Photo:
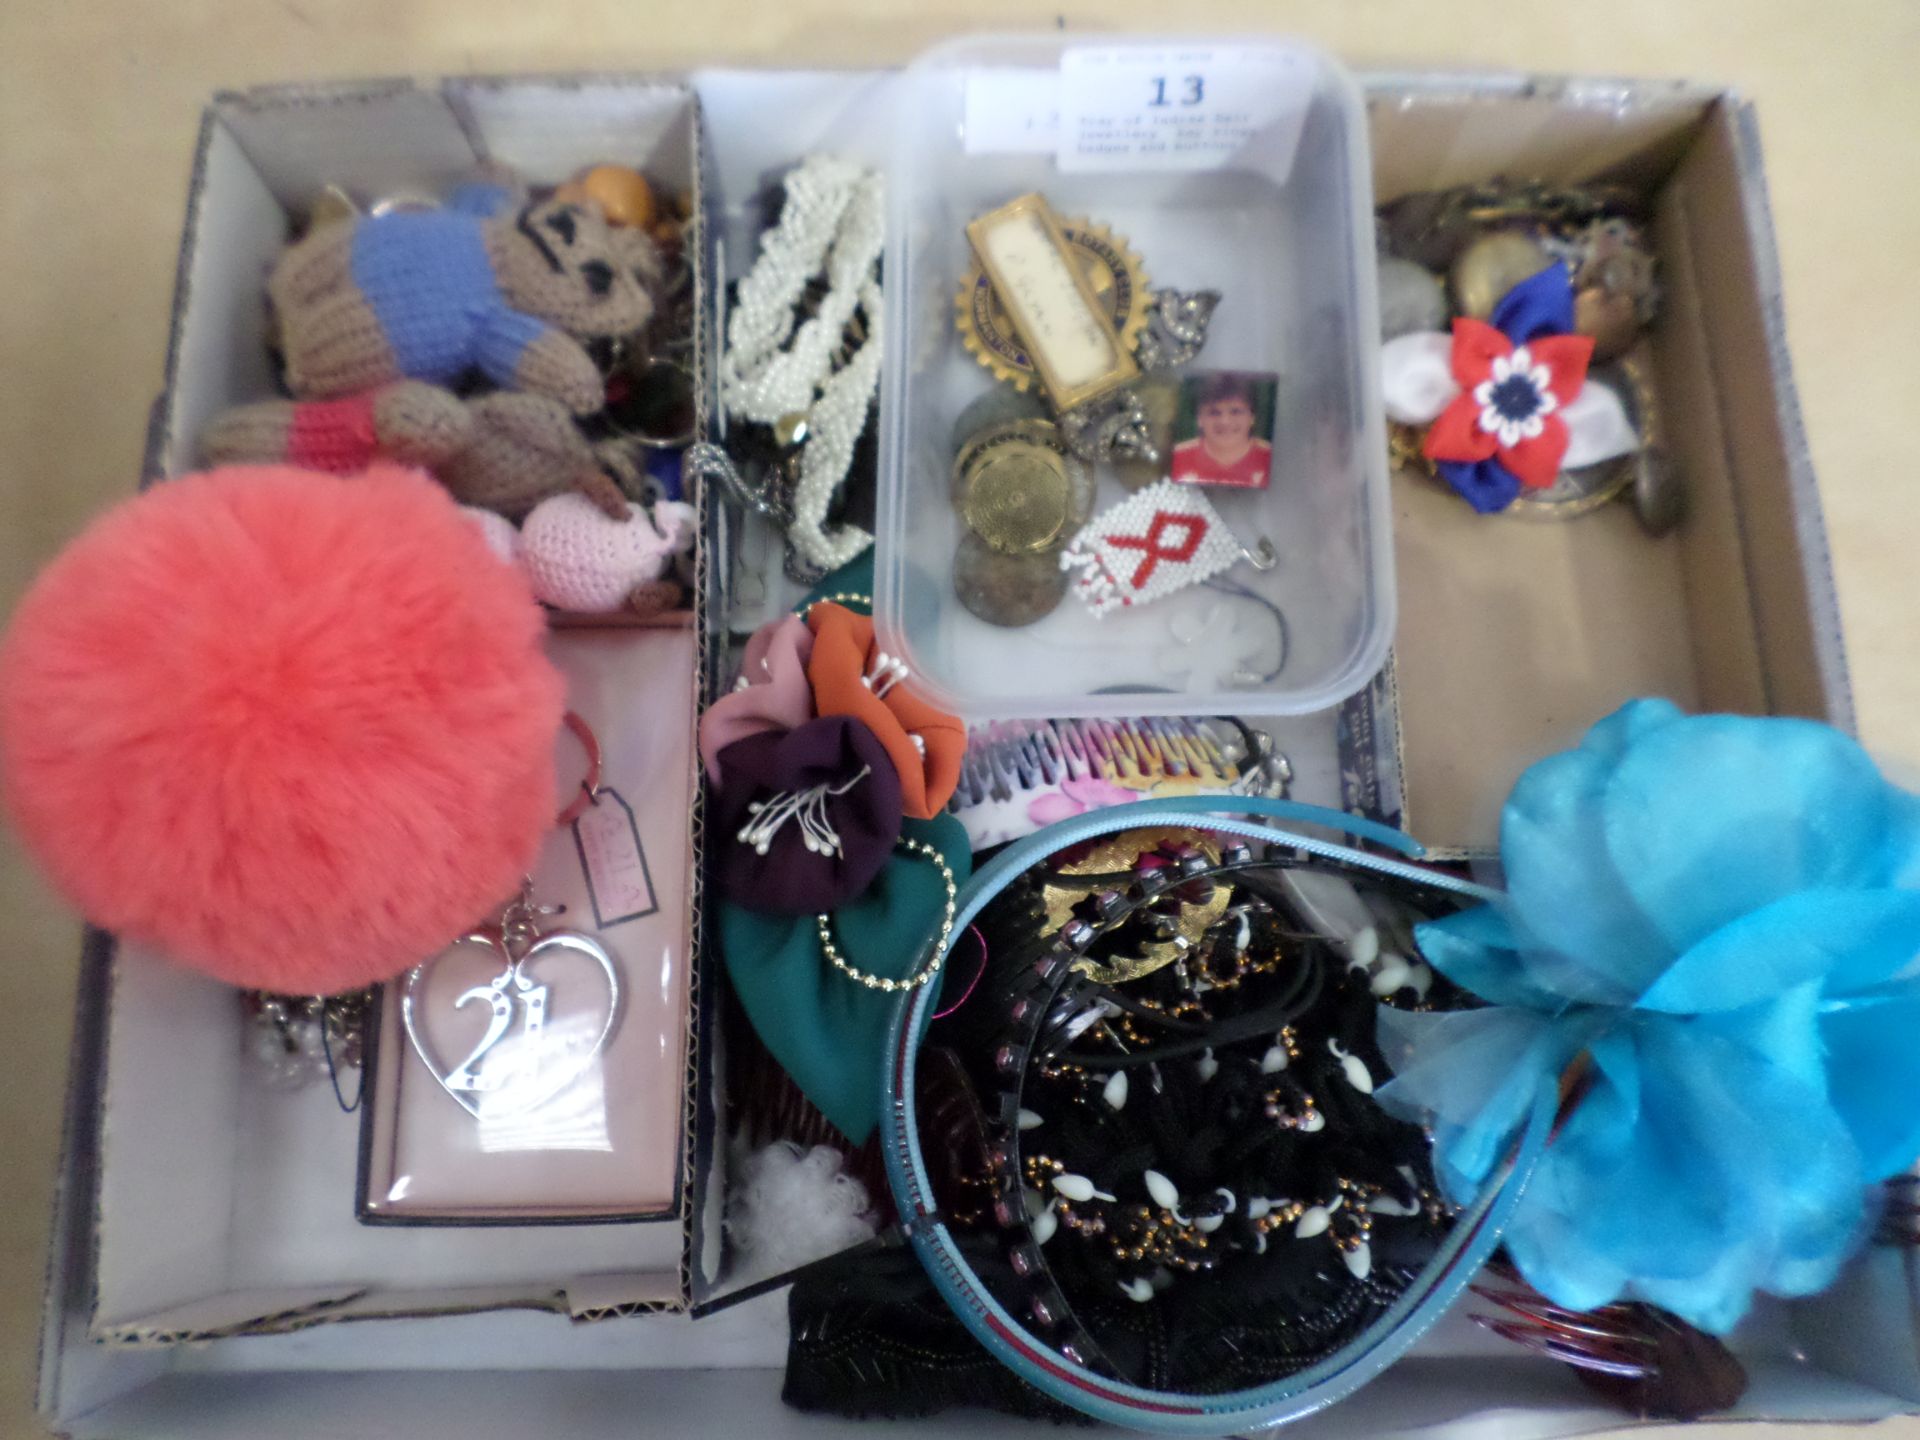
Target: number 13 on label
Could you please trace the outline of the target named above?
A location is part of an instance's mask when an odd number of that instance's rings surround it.
[[[1205,91],[1204,76],[1196,74],[1176,78],[1178,102],[1168,100],[1168,76],[1155,76],[1150,78],[1154,96],[1148,103],[1150,107],[1165,107],[1176,102],[1182,106],[1191,106],[1203,103]]]
[[[1130,170],[1203,170],[1250,163],[1280,182],[1291,167],[1306,113],[1316,93],[1318,66],[1312,54],[1283,44],[1146,44],[1067,47],[1060,57],[1057,162],[1063,172],[1118,172]]]

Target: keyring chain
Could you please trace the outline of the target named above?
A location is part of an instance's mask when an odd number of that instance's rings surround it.
[[[838,950],[833,940],[830,915],[822,913],[815,916],[823,953],[836,969],[870,989],[891,992],[909,991],[928,984],[940,971],[956,917],[957,887],[954,872],[938,848],[930,843],[910,838],[901,838],[899,848],[930,860],[941,872],[946,893],[943,919],[928,962],[921,970],[901,981],[875,975],[853,966]]]
[[[556,827],[563,829],[577,821],[591,806],[598,804],[602,789],[603,756],[597,737],[585,719],[574,711],[567,711],[563,717],[563,725],[581,744],[587,760],[587,770],[581,781],[578,793],[556,818]]]

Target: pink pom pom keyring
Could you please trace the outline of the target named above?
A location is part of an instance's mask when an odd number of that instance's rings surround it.
[[[544,655],[545,618],[520,570],[499,558],[444,490],[424,475],[387,465],[350,479],[270,466],[234,467],[164,482],[102,516],[44,571],[23,600],[0,647],[0,777],[12,822],[57,887],[93,922],[232,984],[292,994],[332,994],[388,979],[447,944],[518,889],[554,819],[554,741],[562,722],[565,682]]]

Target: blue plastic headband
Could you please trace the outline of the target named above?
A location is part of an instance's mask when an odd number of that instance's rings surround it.
[[[942,1297],[993,1356],[1043,1392],[1102,1421],[1163,1434],[1205,1436],[1284,1425],[1336,1402],[1382,1372],[1435,1324],[1490,1256],[1548,1138],[1557,1110],[1552,1096],[1541,1097],[1525,1129],[1480,1195],[1461,1212],[1435,1256],[1383,1315],[1334,1355],[1313,1366],[1265,1385],[1228,1393],[1201,1395],[1151,1391],[1106,1377],[1078,1365],[1034,1335],[991,1296],[941,1222],[917,1135],[915,1100],[917,1055],[936,1007],[938,987],[924,986],[901,997],[895,1012],[883,1077],[882,1142],[889,1183],[909,1238]],[[1249,797],[1219,796],[1144,801],[1066,820],[1014,844],[976,874],[960,893],[952,937],[962,936],[975,917],[1020,875],[1050,854],[1102,835],[1152,825],[1188,826],[1282,846],[1484,901],[1498,893],[1451,876],[1239,818],[1254,815],[1303,822],[1374,840],[1415,858],[1424,852],[1408,836],[1382,825],[1321,807]]]

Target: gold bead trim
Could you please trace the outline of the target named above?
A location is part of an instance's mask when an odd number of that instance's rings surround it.
[[[902,981],[881,977],[853,966],[839,951],[834,942],[830,916],[822,913],[815,916],[820,942],[825,956],[836,969],[870,989],[891,993],[912,990],[929,983],[941,969],[957,911],[957,886],[954,872],[936,846],[916,839],[902,838],[897,848],[930,860],[942,874],[945,891],[944,914],[930,961],[920,970]]]

